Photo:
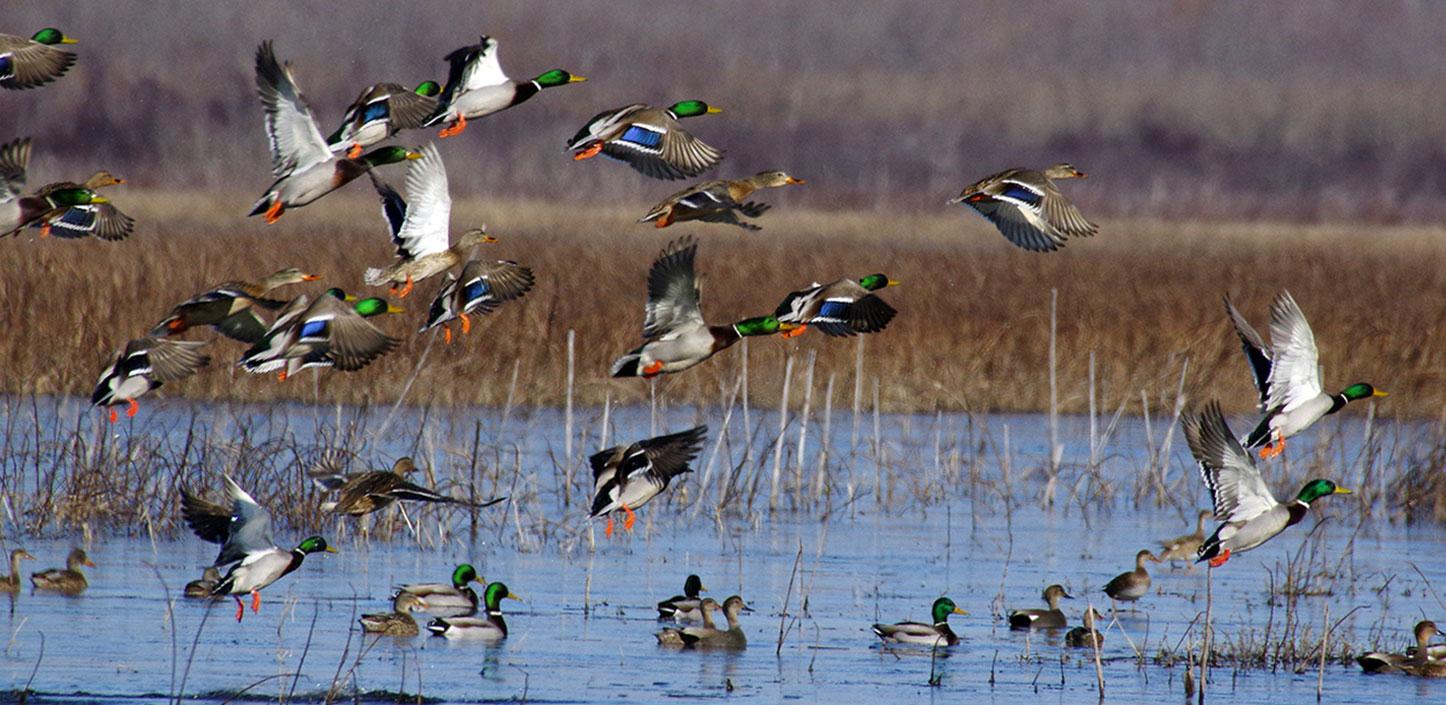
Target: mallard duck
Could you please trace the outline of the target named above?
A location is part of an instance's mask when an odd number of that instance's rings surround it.
[[[138,410],[137,398],[167,383],[187,378],[210,363],[210,357],[198,351],[207,341],[179,341],[147,336],[131,340],[117,354],[109,366],[103,370],[94,389],[91,399],[92,406],[111,407],[127,403],[126,415],[133,418]],[[109,417],[112,424],[119,419],[115,408],[109,408]]]
[[[1205,537],[1204,529],[1205,523],[1214,513],[1210,510],[1200,510],[1198,514],[1196,528],[1194,533],[1180,536],[1160,543],[1162,550],[1158,557],[1161,562],[1184,560],[1192,560],[1196,555]]]
[[[435,616],[448,617],[473,615],[477,610],[479,602],[478,597],[468,584],[474,582],[480,585],[487,584],[472,565],[464,563],[455,567],[450,583],[424,583],[403,585],[395,591],[393,598],[402,593],[410,593],[420,598],[423,604],[422,610]]]
[[[216,586],[221,580],[221,574],[217,566],[208,566],[203,569],[202,578],[188,582],[184,587],[183,591],[184,597],[196,599],[208,599],[214,597],[212,593]]]
[[[443,286],[430,306],[428,318],[419,334],[439,325],[443,326],[445,343],[450,344],[452,333],[449,322],[460,317],[462,334],[468,334],[471,326],[470,313],[479,312],[484,315],[492,312],[502,303],[520,298],[532,288],[534,281],[532,270],[509,260],[485,261],[473,259],[465,264],[459,278],[448,272]]]
[[[507,638],[508,630],[500,608],[501,599],[511,599],[520,601],[521,597],[511,593],[504,583],[494,582],[486,586],[484,594],[485,617],[438,617],[428,622],[427,628],[432,634],[450,639],[480,639],[496,641]]]
[[[745,319],[731,325],[713,326],[705,324],[700,307],[700,292],[695,279],[694,264],[697,246],[688,236],[669,244],[651,267],[648,282],[648,299],[643,333],[646,343],[616,360],[610,370],[613,377],[654,377],[659,374],[679,372],[697,365],[746,336],[772,335],[782,328],[774,315]]]
[[[1436,656],[1431,653],[1440,650],[1439,646],[1429,645],[1431,636],[1443,634],[1433,621],[1424,620],[1417,623],[1412,631],[1417,643],[1414,649],[1405,654],[1374,652],[1365,654],[1357,658],[1358,663],[1366,673],[1393,673],[1397,672],[1426,677],[1437,677],[1446,676],[1446,658]]]
[[[1315,338],[1307,320],[1289,292],[1282,290],[1272,303],[1270,329],[1273,346],[1268,347],[1225,295],[1224,303],[1251,368],[1260,397],[1260,409],[1265,416],[1243,442],[1247,449],[1260,449],[1260,458],[1271,458],[1283,452],[1286,438],[1304,430],[1325,416],[1339,411],[1352,401],[1389,395],[1366,383],[1354,383],[1335,395],[1324,394]]]
[[[965,203],[993,223],[1008,240],[1023,249],[1040,252],[1057,250],[1070,237],[1088,237],[1097,233],[1098,227],[1086,220],[1077,208],[1059,190],[1053,181],[1074,178],[1086,178],[1085,174],[1068,163],[1060,163],[1041,171],[1018,168],[1010,169],[987,177],[965,188],[950,204]]]
[[[698,612],[701,625],[684,627],[667,627],[654,635],[660,646],[684,648],[696,645],[703,637],[719,633],[712,619],[712,612],[722,608],[712,597],[699,600]]]
[[[1302,520],[1316,499],[1334,494],[1347,494],[1351,491],[1325,479],[1311,480],[1304,485],[1294,500],[1284,505],[1276,499],[1263,479],[1251,456],[1231,433],[1221,412],[1218,402],[1212,401],[1201,414],[1185,416],[1182,422],[1185,437],[1213,500],[1215,517],[1222,522],[1199,549],[1196,562],[1208,561],[1211,568],[1222,566],[1232,555],[1255,548]]]
[[[1148,593],[1152,580],[1144,565],[1147,560],[1158,564],[1161,560],[1149,550],[1142,550],[1136,553],[1134,570],[1120,574],[1113,578],[1104,586],[1103,591],[1111,598],[1112,602],[1135,602]]]
[[[256,62],[256,79],[259,95],[265,110],[265,126],[272,158],[272,170],[276,178],[248,215],[252,216],[264,214],[267,224],[275,223],[286,209],[304,206],[345,185],[375,167],[421,157],[420,153],[398,147],[382,147],[357,158],[339,158],[331,151],[317,126],[314,116],[294,80],[289,61],[284,65],[278,63],[269,39],[258,47]]]
[[[401,309],[380,298],[372,297],[357,301],[349,307],[343,297],[325,294],[309,304],[304,295],[297,297],[281,313],[266,334],[247,351],[237,364],[250,372],[257,374],[278,371],[278,378],[283,381],[306,367],[335,367],[343,372],[360,370],[382,355],[392,350],[400,341],[384,333],[365,319],[383,314],[402,313]]]
[[[685,579],[683,594],[674,596],[657,603],[658,619],[663,620],[692,621],[701,619],[700,600],[699,594],[706,590],[701,581],[700,577],[695,574],[691,574]]]
[[[517,81],[510,78],[501,69],[498,57],[498,42],[492,37],[482,36],[478,44],[460,47],[444,57],[449,64],[449,72],[445,87],[432,114],[424,123],[425,127],[447,124],[438,134],[438,138],[446,138],[462,133],[466,127],[467,120],[480,118],[520,104],[547,88],[587,81],[585,77],[574,75],[562,69],[549,70],[528,81]]]
[[[92,190],[81,187],[54,188],[47,192],[16,199],[3,210],[9,212],[0,214],[10,216],[0,224],[6,231],[0,237],[19,234],[25,227],[36,226],[41,228],[41,236],[47,236],[51,231],[44,226],[53,219],[64,216],[72,209],[91,209],[84,212],[95,214],[98,207],[109,204],[109,200]],[[129,234],[130,219],[122,215],[123,221],[106,220],[107,227],[119,227],[123,234],[107,239],[122,239]],[[89,221],[92,226],[101,221],[96,218]],[[106,230],[107,234],[111,234],[113,230]],[[73,235],[78,238],[84,235]]]
[[[12,550],[9,555],[10,575],[0,576],[0,592],[7,592],[14,593],[19,591],[21,577],[20,560],[35,560],[34,556],[24,549],[18,548]]]
[[[399,500],[451,503],[477,508],[483,508],[503,501],[505,496],[478,503],[443,495],[431,489],[409,482],[405,476],[417,469],[411,457],[403,457],[396,461],[391,470],[343,474],[327,464],[311,471],[312,480],[325,490],[340,493],[336,500],[323,503],[321,509],[329,513],[361,516],[379,510]]]
[[[1104,636],[1097,629],[1097,623],[1105,617],[1093,608],[1087,608],[1084,613],[1083,620],[1083,626],[1072,628],[1066,633],[1064,642],[1066,646],[1078,648],[1093,648],[1097,645],[1102,646]]]
[[[232,505],[231,510],[193,494],[184,486],[180,487],[182,516],[197,536],[205,541],[222,545],[214,566],[232,566],[210,592],[213,596],[232,595],[237,605],[236,619],[239,623],[244,615],[244,606],[239,595],[250,593],[253,613],[258,613],[261,601],[260,591],[300,567],[308,555],[320,552],[337,553],[322,536],[309,536],[289,552],[276,546],[270,532],[271,513],[261,506],[230,477],[222,474]]]
[[[1059,602],[1060,598],[1073,599],[1061,585],[1056,584],[1046,587],[1041,597],[1048,605],[1048,609],[1039,609],[1035,608],[1014,610],[1007,616],[1011,629],[1029,629],[1033,628],[1050,629],[1062,628],[1068,625],[1064,614],[1059,608]]]
[[[363,614],[359,619],[363,632],[389,636],[406,637],[419,635],[420,630],[411,612],[424,610],[425,605],[421,599],[412,593],[400,592],[393,598],[393,611],[384,613]]]
[[[30,225],[41,230],[40,237],[54,235],[59,238],[74,239],[93,236],[108,241],[125,240],[134,230],[134,220],[122,212],[109,201],[56,208]],[[104,169],[94,174],[82,183],[65,181],[48,184],[37,191],[37,196],[46,197],[58,191],[73,191],[79,189],[95,192],[102,188],[126,183],[124,179],[117,177]]]
[[[57,48],[57,45],[76,44],[76,40],[57,29],[47,27],[37,32],[29,38],[0,33],[0,86],[9,89],[26,89],[41,86],[63,76],[75,62],[77,57],[74,53]]]
[[[65,569],[51,569],[31,574],[32,587],[37,590],[57,592],[67,595],[77,595],[88,589],[88,581],[79,569],[83,567],[96,567],[82,548],[72,548],[67,557]]]
[[[762,230],[759,226],[738,219],[739,213],[752,218],[758,217],[770,208],[768,204],[745,201],[751,194],[760,189],[807,183],[780,171],[772,169],[743,179],[706,181],[677,192],[655,206],[637,222],[654,222],[656,228],[664,228],[676,222],[699,221],[731,224],[750,231]]]
[[[861,333],[871,333],[883,330],[897,312],[873,292],[900,284],[883,274],[872,274],[860,279],[842,279],[826,284],[815,283],[808,288],[792,292],[779,304],[774,313],[782,326],[782,337],[794,337],[803,333],[812,325],[828,336],[849,336]]]
[[[598,113],[569,141],[565,151],[574,152],[574,160],[583,160],[601,154],[627,163],[638,172],[656,179],[671,180],[694,177],[716,166],[722,159],[722,152],[706,144],[682,128],[678,121],[683,118],[719,113],[720,109],[699,100],[684,100],[664,110],[640,103]]]
[[[266,334],[268,327],[256,313],[255,306],[276,311],[285,306],[287,302],[265,298],[270,292],[283,286],[317,280],[317,276],[293,267],[276,271],[256,282],[228,280],[175,306],[167,316],[153,327],[149,334],[157,337],[178,334],[196,326],[212,326],[219,332],[233,339],[254,344]]]
[[[403,129],[419,129],[436,107],[440,86],[434,81],[427,80],[411,90],[394,83],[377,83],[364,90],[347,109],[340,125],[326,140],[330,151],[344,153],[347,158],[354,159],[362,155],[364,149],[390,138]]]
[[[382,201],[383,213],[388,223],[399,261],[385,268],[370,268],[365,271],[364,280],[371,287],[391,281],[393,294],[403,298],[411,292],[414,282],[439,274],[463,262],[472,248],[483,243],[495,243],[496,239],[486,233],[485,226],[467,230],[451,245],[449,236],[451,204],[445,167],[435,146],[430,143],[422,148],[422,158],[408,169],[406,180],[410,205],[388,185],[374,178],[373,182]]]
[[[27,179],[28,161],[31,150],[31,140],[27,138],[18,138],[0,146],[0,231],[8,231],[21,227],[26,218],[20,203]]]
[[[625,513],[624,528],[630,532],[636,520],[634,511],[665,490],[674,477],[692,471],[688,464],[699,454],[708,426],[703,425],[685,431],[639,441],[626,446],[616,446],[593,454],[590,459],[594,477],[594,492],[590,518],[607,516],[608,520],[605,536],[611,537],[613,530],[612,513],[620,509]]]
[[[870,628],[885,643],[904,643],[930,645],[951,646],[958,644],[959,638],[951,629],[947,620],[951,614],[968,615],[968,612],[956,606],[954,602],[945,596],[934,601],[932,608],[933,624],[928,624],[908,621],[892,624],[875,624]]]

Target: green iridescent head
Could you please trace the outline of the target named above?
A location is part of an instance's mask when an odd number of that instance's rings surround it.
[[[1374,397],[1383,397],[1388,396],[1388,393],[1380,390],[1376,390],[1372,385],[1365,383],[1357,383],[1349,386],[1342,390],[1341,395],[1348,402]]]
[[[337,553],[336,549],[329,546],[324,538],[320,536],[312,536],[305,539],[298,545],[296,550],[306,555],[319,552]]]
[[[401,308],[394,306],[384,299],[377,297],[369,297],[356,302],[355,307],[356,312],[363,317],[369,317],[389,313],[400,313],[404,311]]]
[[[58,29],[51,27],[47,27],[35,33],[31,39],[37,43],[49,45],[64,44],[73,44],[77,43],[75,39],[66,36]]]
[[[77,206],[108,203],[107,199],[86,188],[66,188],[56,190],[48,195],[49,201],[58,206]]]
[[[899,285],[899,281],[891,280],[887,275],[880,273],[876,273],[864,277],[859,280],[860,286],[869,291],[875,291],[886,287]]]
[[[668,110],[679,118],[684,118],[702,115],[723,112],[719,108],[711,106],[705,102],[700,100],[685,100],[673,104]]]
[[[434,97],[440,94],[441,88],[439,84],[435,81],[428,80],[420,83],[416,88],[414,92],[419,95],[430,97]]]
[[[734,329],[740,337],[764,335],[769,335],[779,332],[781,328],[780,322],[776,317],[769,315],[741,320],[733,325]]]
[[[1300,491],[1296,499],[1300,502],[1308,505],[1319,498],[1334,494],[1350,494],[1351,490],[1337,486],[1334,482],[1324,479],[1315,479],[1305,484]]]
[[[684,588],[684,593],[687,597],[696,599],[699,593],[706,590],[702,583],[701,578],[694,573],[686,578]]]
[[[956,614],[967,615],[968,613],[955,605],[953,601],[946,597],[940,597],[933,604],[932,611],[933,621],[935,624],[946,623],[950,614]]]
[[[338,287],[333,287],[326,290],[323,294],[332,296],[340,300],[348,302],[356,301],[357,297],[354,295],[348,294],[342,289]]]
[[[360,160],[373,167],[401,162],[405,160],[421,159],[422,153],[416,150],[411,150],[397,146],[388,146],[376,149],[361,156]]]
[[[572,74],[566,70],[558,69],[553,69],[539,75],[533,79],[540,87],[547,88],[565,85],[572,83],[582,82],[587,80],[585,77]]]
[[[487,585],[484,595],[484,601],[486,608],[490,611],[495,611],[500,609],[500,601],[503,599],[511,599],[521,601],[520,597],[511,593],[505,584],[498,582],[494,582]]]
[[[468,582],[482,582],[475,568],[469,564],[465,563],[457,565],[452,576],[452,583],[455,588],[459,590],[467,586]]]

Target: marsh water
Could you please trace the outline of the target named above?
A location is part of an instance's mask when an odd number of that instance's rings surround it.
[[[427,414],[310,407],[202,406],[172,402],[149,406],[133,424],[94,425],[94,433],[166,436],[203,424],[214,434],[264,418],[307,438],[369,412],[367,455],[379,466],[405,452],[433,462],[444,479],[452,450],[502,441],[516,454],[498,473],[514,500],[482,513],[475,532],[465,509],[410,509],[415,529],[363,534],[350,518],[316,527],[276,527],[283,545],[319,528],[340,548],[339,554],[313,556],[296,572],[264,591],[261,611],[234,622],[234,602],[182,600],[179,588],[215,556],[215,548],[179,530],[17,533],[8,496],[5,549],[21,543],[39,558],[27,570],[59,565],[70,545],[86,542],[95,563],[87,593],[71,598],[22,591],[2,619],[6,637],[0,667],[12,695],[28,687],[33,702],[163,701],[178,693],[202,702],[266,699],[323,700],[335,684],[340,698],[454,702],[641,702],[701,698],[757,702],[875,703],[896,701],[1087,702],[1097,698],[1092,652],[1061,648],[1059,632],[1010,632],[1003,618],[1007,609],[1039,606],[1042,587],[1060,582],[1076,597],[1063,605],[1073,625],[1088,603],[1110,613],[1101,585],[1131,567],[1135,551],[1193,529],[1193,513],[1207,501],[1180,438],[1162,450],[1166,423],[1124,419],[1091,466],[1088,421],[1062,420],[1063,464],[1052,510],[1042,508],[1049,437],[1043,416],[883,415],[857,421],[837,413],[828,431],[811,421],[799,465],[799,426],[787,423],[784,447],[776,446],[778,416],[754,409],[748,434],[735,410],[726,443],[715,443],[722,413],[676,408],[657,420],[663,432],[704,420],[714,430],[694,473],[641,511],[635,531],[609,539],[585,518],[581,475],[602,431],[625,441],[647,436],[656,420],[647,407],[576,412],[571,463],[564,456],[566,419],[558,410]],[[1441,702],[1446,682],[1362,674],[1339,650],[1404,646],[1417,619],[1446,617],[1436,591],[1446,584],[1446,531],[1437,525],[1396,522],[1382,506],[1367,519],[1357,497],[1331,497],[1290,533],[1213,571],[1211,591],[1218,648],[1279,641],[1286,632],[1307,648],[1319,641],[1328,608],[1332,633],[1322,679],[1318,655],[1303,654],[1296,666],[1223,664],[1213,668],[1207,699],[1218,702],[1314,702],[1321,682],[1326,703]],[[1133,611],[1122,610],[1106,632],[1102,667],[1108,703],[1184,701],[1187,652],[1198,651],[1207,571],[1150,565],[1155,586]],[[359,613],[385,611],[393,585],[445,579],[464,560],[526,599],[504,604],[511,636],[499,644],[363,637],[355,627]],[[657,646],[654,602],[679,592],[688,573],[699,573],[713,597],[741,594],[756,611],[742,616],[750,646],[741,652],[672,651]],[[1364,442],[1367,423],[1357,417],[1335,420],[1293,442],[1288,455],[1335,467],[1343,484],[1375,482],[1353,445]],[[963,642],[950,650],[882,646],[867,628],[874,621],[928,620],[930,603],[945,594],[972,614],[950,619]],[[1413,428],[1376,421],[1369,433],[1391,437],[1395,456],[1412,453]],[[61,423],[87,412],[76,402],[52,399],[39,423]],[[717,510],[717,488],[731,472],[739,487],[759,486],[752,499],[734,494]],[[1304,594],[1292,601],[1280,592],[1288,573],[1305,578]],[[777,452],[781,486],[774,512],[767,509]],[[1169,457],[1152,480],[1152,452]]]

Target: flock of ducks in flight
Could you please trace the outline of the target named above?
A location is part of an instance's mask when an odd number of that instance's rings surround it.
[[[362,91],[334,132],[324,137],[289,65],[278,60],[270,40],[258,47],[255,70],[275,179],[249,213],[271,223],[366,174],[377,190],[397,261],[365,270],[365,282],[405,298],[418,282],[446,274],[419,333],[441,326],[449,344],[454,320],[467,334],[471,318],[525,295],[535,283],[531,270],[515,261],[477,259],[472,250],[497,240],[478,226],[453,239],[447,174],[437,147],[376,146],[405,130],[440,127],[439,139],[461,134],[470,122],[518,105],[543,91],[587,80],[560,68],[518,81],[502,72],[495,38],[448,53],[446,85],[378,83]],[[1103,587],[1112,602],[1135,602],[1148,594],[1151,580],[1144,563],[1194,558],[1220,568],[1231,556],[1256,548],[1303,519],[1314,501],[1350,491],[1327,479],[1312,479],[1286,502],[1273,496],[1256,463],[1283,453],[1287,439],[1354,401],[1387,395],[1364,382],[1332,394],[1324,391],[1314,334],[1294,298],[1283,290],[1270,306],[1270,345],[1225,297],[1224,303],[1258,389],[1261,420],[1244,438],[1232,434],[1216,401],[1184,419],[1183,430],[1215,509],[1200,512],[1196,532],[1137,553],[1134,567]],[[91,402],[136,414],[137,398],[163,384],[182,380],[210,363],[202,342],[174,337],[205,326],[249,346],[237,365],[284,380],[308,366],[359,371],[399,343],[367,319],[402,311],[382,297],[357,297],[333,287],[312,300],[303,294],[287,300],[269,298],[278,289],[318,278],[290,267],[253,281],[224,282],[175,306],[144,336],[128,341],[100,377]],[[881,273],[817,284],[788,293],[773,313],[721,325],[705,322],[695,275],[696,242],[686,235],[667,244],[649,270],[642,345],[615,360],[612,376],[649,378],[692,368],[747,336],[802,334],[809,326],[833,337],[882,331],[897,312],[877,294],[898,282]],[[334,551],[321,536],[308,537],[291,550],[280,549],[270,537],[270,514],[229,477],[224,477],[229,507],[182,490],[182,514],[198,537],[223,546],[215,562],[185,593],[194,597],[234,596],[240,621],[246,593],[259,611],[260,591],[296,569],[312,553]],[[697,177],[721,163],[724,153],[687,131],[680,121],[722,111],[702,100],[682,100],[664,108],[638,103],[597,113],[565,146],[579,162],[602,154],[656,180]],[[98,190],[126,182],[102,170],[83,183],[56,182],[24,195],[30,140],[22,137],[0,146],[0,233],[124,240],[135,223]],[[1043,170],[1009,169],[974,182],[948,203],[968,205],[1023,250],[1047,252],[1099,231],[1055,185],[1086,174],[1064,162]],[[506,638],[500,601],[516,597],[502,582],[485,583],[471,565],[462,564],[448,583],[403,585],[393,594],[393,611],[361,617],[365,631],[402,636],[420,633],[412,612],[432,613],[426,629],[446,637]],[[594,478],[593,518],[606,518],[609,538],[618,512],[631,531],[637,510],[689,470],[708,430],[702,426],[604,450],[590,457]],[[806,183],[782,171],[768,170],[749,177],[705,181],[677,191],[638,219],[661,229],[682,222],[723,223],[752,231],[769,206],[749,199],[760,190]],[[700,599],[701,579],[689,575],[682,594],[658,604],[659,618],[681,623],[657,634],[660,645],[742,649],[747,643],[737,617],[749,609],[740,596]],[[358,517],[401,500],[451,503],[476,508],[494,504],[450,497],[405,479],[414,466],[405,458],[390,471],[350,473],[323,467],[312,474],[320,486],[339,495],[324,510]],[[76,63],[72,38],[46,27],[29,38],[0,34],[0,87],[25,90],[56,80]],[[1403,654],[1368,654],[1359,660],[1365,670],[1446,676],[1446,647],[1427,644],[1437,626],[1423,621],[1414,629],[1418,647]],[[885,643],[957,644],[947,618],[966,612],[942,596],[931,605],[932,621],[872,625]],[[1071,595],[1052,584],[1041,595],[1048,608],[1015,610],[1007,616],[1012,628],[1061,629],[1069,625],[1058,603]],[[77,548],[62,569],[33,574],[35,588],[77,594],[87,586],[79,567],[94,564]],[[1091,608],[1064,640],[1071,646],[1099,647],[1098,614]],[[382,166],[406,162],[407,200],[377,175]],[[17,548],[0,589],[19,590],[19,561],[32,556]],[[711,615],[721,609],[729,628],[716,628]],[[1213,516],[1220,524],[1206,537],[1205,521]],[[484,585],[480,599],[469,584]]]

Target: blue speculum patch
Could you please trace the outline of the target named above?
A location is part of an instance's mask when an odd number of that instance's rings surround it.
[[[655,131],[637,126],[631,126],[625,132],[620,139],[629,142],[643,146],[652,148],[656,148],[661,142],[662,134]]]

